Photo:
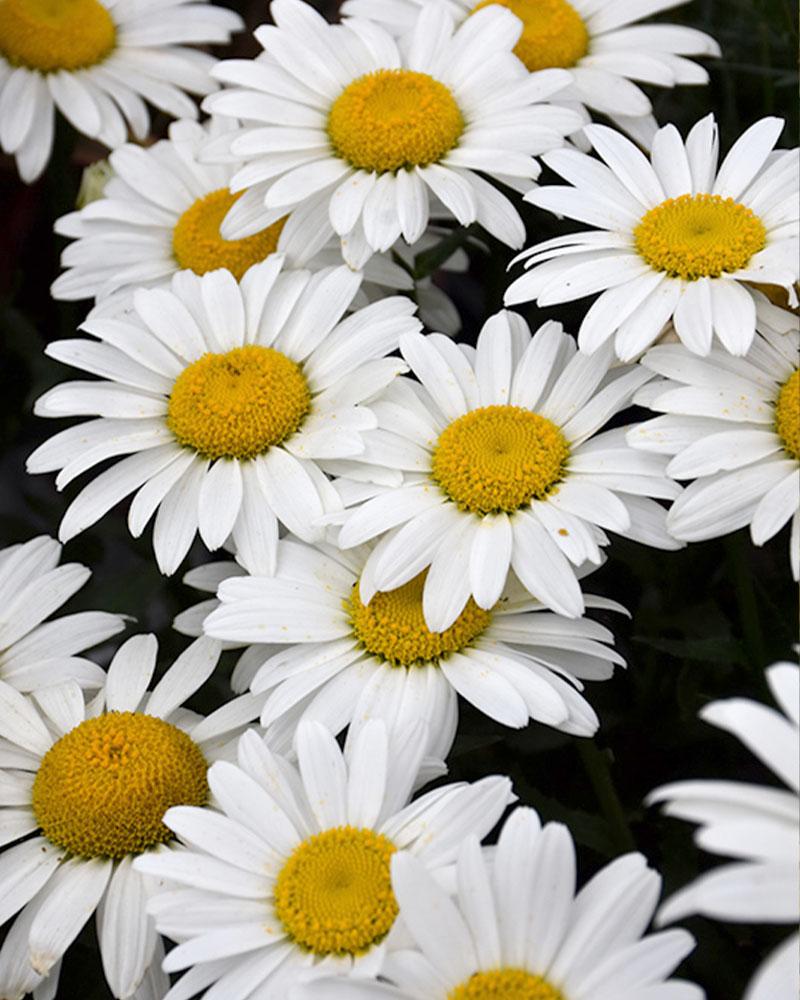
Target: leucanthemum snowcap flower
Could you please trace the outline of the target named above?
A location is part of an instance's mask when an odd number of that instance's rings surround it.
[[[746,358],[733,358],[721,349],[713,349],[706,359],[697,358],[680,345],[656,346],[645,355],[641,364],[663,377],[641,389],[637,401],[662,414],[629,430],[627,442],[637,449],[673,456],[666,472],[678,480],[695,479],[670,508],[666,526],[677,538],[690,542],[721,536],[748,525],[753,543],[761,546],[792,520],[789,545],[793,578],[800,578],[800,358],[800,333],[797,316],[772,305],[758,294],[758,333]]]
[[[431,194],[462,224],[477,222],[510,247],[521,247],[526,230],[514,206],[481,173],[526,189],[541,170],[534,156],[563,144],[563,137],[582,123],[575,111],[539,104],[571,80],[566,70],[550,70],[530,76],[512,53],[522,24],[507,11],[492,7],[456,30],[447,9],[438,4],[426,4],[405,44],[371,21],[354,18],[341,25],[329,25],[312,7],[297,0],[274,0],[269,9],[276,25],[259,27],[255,35],[267,52],[258,61],[223,61],[213,70],[216,78],[234,87],[206,100],[205,110],[243,120],[246,126],[230,141],[230,152],[242,165],[231,180],[232,191],[245,191],[225,220],[221,231],[228,238],[243,238],[301,206],[324,232],[339,234],[346,262],[359,268],[373,252],[387,250],[400,238],[413,245],[427,228]]]
[[[204,96],[218,87],[209,72],[215,61],[211,55],[188,48],[184,44],[228,43],[231,33],[244,26],[241,17],[233,11],[198,0],[66,0],[44,3],[39,0],[4,0],[0,7],[0,144],[4,152],[14,154],[21,177],[27,182],[35,180],[47,165],[53,142],[55,108],[80,132],[113,148],[127,141],[129,129],[138,140],[146,139],[150,125],[146,102],[175,117],[197,117],[197,107],[184,91]]]
[[[519,807],[505,820],[496,849],[483,850],[475,836],[466,837],[459,849],[456,868],[457,891],[453,897],[413,856],[403,850],[392,857],[392,888],[413,947],[390,952],[379,972],[388,985],[364,981],[345,983],[328,980],[297,992],[294,1000],[647,1000],[702,1000],[704,992],[694,984],[668,977],[695,945],[690,933],[680,930],[645,934],[659,896],[661,879],[640,853],[630,853],[611,862],[576,893],[576,855],[568,828],[555,822],[542,826],[535,810]]]
[[[387,949],[403,938],[390,879],[390,859],[397,850],[407,851],[433,873],[452,863],[464,836],[485,837],[514,798],[509,779],[494,775],[471,784],[448,784],[409,801],[420,776],[426,739],[421,725],[388,735],[384,724],[374,720],[363,728],[344,755],[328,729],[315,722],[302,722],[297,730],[297,767],[271,752],[253,731],[240,738],[238,766],[222,762],[211,767],[208,779],[218,810],[181,807],[166,812],[165,821],[187,847],[144,856],[135,863],[140,872],[188,887],[154,897],[150,907],[160,931],[179,943],[163,964],[169,972],[191,968],[163,1000],[195,996],[230,996],[234,986],[242,997],[289,997],[294,985],[322,975],[363,976],[378,972]]]
[[[398,296],[384,299],[342,318],[360,287],[361,276],[342,266],[316,272],[283,270],[280,254],[250,268],[239,284],[229,271],[219,270],[200,276],[185,270],[174,275],[169,289],[140,289],[134,295],[134,312],[122,319],[94,317],[81,327],[100,341],[81,339],[55,341],[46,348],[49,356],[102,377],[103,381],[74,381],[55,386],[36,401],[35,413],[44,416],[96,415],[98,419],[69,428],[46,441],[28,460],[29,472],[61,471],[55,481],[59,489],[106,458],[128,456],[99,475],[72,501],[61,522],[59,537],[65,541],[94,523],[119,501],[136,490],[127,518],[132,535],[139,536],[155,513],[153,544],[161,572],[172,573],[184,557],[197,531],[209,549],[217,549],[231,534],[241,561],[254,571],[272,573],[279,522],[308,541],[324,532],[315,522],[341,504],[322,469],[327,460],[337,460],[339,470],[364,451],[363,431],[376,425],[376,417],[362,403],[406,368],[398,358],[385,358],[403,333],[419,329],[414,302]]]
[[[708,72],[685,56],[720,56],[719,46],[711,36],[692,28],[673,24],[636,24],[644,18],[682,4],[686,0],[614,0],[604,3],[587,0],[442,0],[458,24],[476,11],[495,4],[506,7],[523,22],[522,34],[514,50],[530,72],[559,67],[570,70],[573,82],[555,97],[559,104],[570,103],[583,110],[584,105],[607,116],[645,146],[651,142],[657,128],[649,98],[634,82],[670,87],[708,83]],[[370,18],[382,24],[395,35],[402,36],[413,28],[414,19],[429,0],[344,0],[342,14]]]
[[[796,925],[800,914],[797,891],[797,876],[800,857],[800,671],[795,663],[776,663],[766,670],[767,682],[780,711],[741,697],[711,703],[699,713],[703,720],[736,736],[787,788],[777,788],[736,781],[689,780],[660,787],[649,795],[649,803],[664,803],[664,813],[700,825],[694,839],[703,850],[735,860],[713,869],[673,895],[662,907],[657,918],[662,925],[696,913],[724,921],[752,923],[785,923]],[[800,936],[793,934],[758,968],[745,993],[745,1000],[789,1000],[800,992],[799,952]]]
[[[79,654],[106,641],[125,628],[125,616],[97,611],[84,611],[45,621],[84,585],[92,573],[87,567],[76,563],[59,564],[62,548],[58,542],[46,536],[40,536],[23,543],[0,549],[0,605],[3,609],[3,619],[0,623],[0,680],[22,692],[28,692],[72,679],[82,688],[94,691],[103,685],[106,674],[98,665]]]
[[[139,1000],[161,1000],[169,984],[159,970],[163,950],[144,907],[154,885],[132,869],[133,858],[145,852],[158,852],[173,836],[161,820],[166,808],[180,804],[204,805],[210,796],[206,774],[209,762],[230,753],[230,744],[259,713],[260,699],[245,695],[203,718],[181,706],[213,673],[221,645],[206,637],[196,640],[175,661],[152,690],[148,690],[156,664],[157,642],[153,635],[139,635],[122,644],[112,661],[103,687],[88,705],[74,680],[37,691],[30,699],[0,681],[0,925],[21,910],[0,948],[0,996],[17,999],[38,986],[54,996],[60,959],[95,910],[98,915],[98,938],[105,977],[115,998],[135,997]]]
[[[342,481],[338,488],[349,509],[337,541],[345,549],[382,536],[366,562],[362,599],[368,603],[376,591],[393,591],[429,568],[423,591],[424,618],[431,631],[443,631],[453,624],[471,597],[479,609],[490,610],[500,599],[510,568],[530,594],[556,613],[575,618],[583,613],[584,603],[575,568],[602,562],[600,547],[608,542],[602,528],[662,548],[679,547],[664,529],[665,509],[649,497],[675,498],[681,489],[664,474],[666,459],[629,449],[623,428],[596,434],[608,420],[628,405],[634,392],[652,377],[642,366],[610,369],[613,355],[609,345],[590,356],[577,351],[575,342],[557,323],[547,322],[532,337],[524,319],[504,310],[486,321],[474,350],[440,335],[407,334],[400,338],[400,351],[421,385],[401,376],[372,405],[379,427],[365,434],[365,459],[404,473],[402,488]]]
[[[543,159],[572,186],[543,186],[525,196],[532,204],[598,228],[557,237],[534,246],[519,256],[529,270],[511,284],[504,299],[507,305],[533,300],[543,307],[602,293],[587,311],[579,331],[579,347],[591,353],[613,336],[619,358],[629,361],[654,342],[670,318],[679,337],[691,352],[707,356],[715,336],[727,352],[745,355],[755,334],[756,306],[750,282],[784,287],[795,305],[794,283],[798,280],[798,151],[772,150],[784,126],[781,119],[765,118],[744,131],[718,169],[718,129],[712,114],[694,126],[684,142],[673,124],[660,129],[654,139],[650,161],[620,133],[601,125],[586,126],[585,132],[603,162],[576,150],[557,150]]]
[[[378,594],[364,570],[371,550],[367,545],[342,552],[329,545],[323,549],[281,540],[275,577],[233,577],[222,582],[218,591],[221,604],[202,625],[207,634],[228,641],[259,644],[238,671],[255,667],[250,687],[255,693],[270,692],[260,719],[269,732],[287,717],[317,719],[336,732],[346,725],[356,734],[370,718],[381,718],[391,727],[406,728],[419,718],[426,722],[433,756],[445,757],[451,748],[457,724],[457,693],[494,720],[520,729],[532,718],[571,734],[590,736],[598,727],[597,715],[580,693],[583,679],[606,680],[624,660],[612,647],[613,633],[590,619],[571,620],[545,610],[510,576],[493,608],[484,611],[470,599],[447,630],[433,633],[425,624],[422,597],[426,571],[395,590]],[[625,611],[613,602],[589,595],[588,606]]]

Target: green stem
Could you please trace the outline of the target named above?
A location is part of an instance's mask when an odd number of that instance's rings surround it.
[[[599,749],[596,743],[591,739],[582,738],[576,741],[579,754],[611,833],[614,845],[621,854],[635,849],[636,845],[612,778],[607,755]]]
[[[766,655],[753,579],[749,559],[749,541],[743,532],[739,532],[725,540],[729,563],[734,581],[744,643],[750,663],[760,673],[766,665]]]

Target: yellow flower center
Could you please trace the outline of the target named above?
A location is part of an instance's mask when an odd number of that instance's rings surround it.
[[[286,220],[282,219],[263,230],[243,239],[228,241],[220,236],[220,225],[231,207],[240,196],[223,188],[212,192],[196,200],[180,217],[173,231],[172,244],[175,258],[181,268],[190,270],[200,275],[215,269],[224,268],[232,272],[237,280],[252,266],[276,251],[280,235]]]
[[[32,796],[33,811],[44,836],[54,844],[76,856],[117,858],[138,853],[173,839],[171,831],[161,822],[165,810],[178,804],[203,806],[208,799],[207,764],[199,748],[186,733],[158,718],[139,713],[111,712],[85,721],[59,739],[44,756],[35,777]]]
[[[775,428],[782,441],[784,449],[791,458],[800,461],[800,370],[798,368],[782,386],[775,409]]]
[[[95,65],[103,61],[115,47],[116,28],[107,8],[97,0],[0,0],[0,53],[11,64],[46,73],[61,70],[73,71]]]
[[[504,968],[496,970],[476,972],[468,980],[449,991],[447,1000],[563,1000],[563,995],[541,977],[517,968]]]
[[[752,257],[766,246],[766,230],[760,219],[748,208],[730,198],[724,199],[720,195],[703,194],[693,195],[685,194],[677,198],[669,199],[647,212],[634,230],[634,238],[637,251],[652,268],[689,281],[705,277],[719,277],[722,272],[734,272],[746,266]]]
[[[175,381],[168,405],[167,424],[180,444],[192,448],[205,458],[214,459],[223,457],[247,460],[265,452],[295,432],[311,409],[311,395],[300,366],[277,350],[257,345],[248,345],[221,354],[207,353],[186,368]]]
[[[573,67],[587,54],[589,46],[589,33],[583,20],[571,4],[563,0],[482,0],[472,12],[493,4],[498,4],[507,8],[523,22],[523,30],[514,52],[531,72],[554,67]]]
[[[432,458],[432,475],[437,484],[462,510],[480,514],[504,511],[510,513],[529,503],[533,498],[543,498],[562,477],[564,464],[569,454],[569,448],[559,428],[546,418],[520,407],[508,405],[493,405],[471,411],[454,421],[440,435]]]
[[[455,146],[464,129],[464,120],[455,99],[447,87],[427,74],[403,69],[371,72],[350,83],[334,102],[328,117],[328,136],[336,154],[356,168],[381,173],[416,166],[424,166],[438,161]]]
[[[435,662],[450,653],[459,651],[466,647],[488,627],[492,618],[491,611],[480,609],[471,598],[455,622],[443,632],[432,632],[426,627],[422,604],[422,595],[427,569],[415,578],[395,590],[377,593],[367,606],[362,603],[357,584],[345,606],[345,610],[349,613],[353,632],[363,647],[371,654],[384,660],[393,666],[410,666],[420,663]]]
[[[364,952],[388,933],[398,913],[398,907],[391,888],[390,859],[396,848],[387,838],[370,830],[344,826],[326,830],[303,841],[293,852],[279,873],[275,887],[275,911],[287,933],[297,945],[317,955],[356,955]]]

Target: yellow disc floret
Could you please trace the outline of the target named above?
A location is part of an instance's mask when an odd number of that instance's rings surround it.
[[[573,6],[565,0],[482,0],[473,11],[496,3],[507,8],[523,22],[523,30],[514,52],[531,72],[554,67],[572,67],[587,54],[589,47],[589,35],[585,23]]]
[[[172,243],[174,257],[181,268],[190,270],[201,275],[218,268],[227,268],[239,281],[249,268],[276,251],[279,238],[285,222],[285,217],[263,230],[243,239],[228,241],[220,236],[220,226],[228,211],[240,196],[223,188],[212,192],[196,200],[180,217],[173,231]]]
[[[411,666],[418,663],[435,662],[451,653],[460,651],[467,646],[487,628],[492,618],[492,612],[479,608],[471,597],[454,623],[443,632],[432,632],[426,627],[422,604],[422,594],[427,570],[396,590],[377,593],[367,606],[362,603],[357,584],[345,606],[350,616],[353,632],[360,643],[369,653],[395,666]]]
[[[298,946],[317,955],[358,955],[385,937],[397,916],[398,908],[391,886],[390,859],[396,848],[386,837],[371,830],[343,826],[326,830],[303,841],[293,852],[279,873],[275,887],[275,911],[287,934]]]
[[[181,445],[192,448],[205,458],[214,459],[225,457],[247,460],[265,452],[295,432],[311,409],[311,393],[299,365],[277,350],[259,345],[248,345],[220,354],[207,353],[186,368],[175,381],[168,405],[167,424]]]
[[[356,168],[380,173],[416,166],[425,166],[438,161],[455,146],[464,128],[464,121],[458,105],[448,87],[427,74],[403,69],[392,69],[366,74],[348,85],[332,105],[328,121],[328,135],[335,153]]]
[[[111,712],[82,722],[56,742],[43,758],[33,783],[32,806],[38,824],[48,841],[76,856],[118,858],[139,853],[172,839],[172,832],[161,822],[165,810],[180,804],[203,806],[208,799],[207,764],[201,751],[186,733],[161,719],[141,713]]]
[[[752,257],[766,246],[766,230],[760,219],[748,208],[732,199],[710,194],[685,195],[665,201],[646,213],[634,231],[635,246],[642,258],[655,270],[665,272],[672,277],[693,280],[705,277],[718,277],[724,272],[734,272],[746,266]]]
[[[779,394],[775,410],[775,428],[782,441],[786,453],[795,460],[800,461],[800,369],[797,369],[783,385]]]
[[[542,416],[520,407],[508,405],[493,405],[471,411],[451,423],[440,435],[433,453],[432,474],[437,484],[462,510],[480,514],[503,511],[510,513],[529,503],[533,498],[543,498],[562,477],[564,464],[569,454],[568,444],[557,426]]]
[[[116,41],[116,28],[106,6],[97,0],[0,0],[0,54],[11,64],[46,73],[62,70],[74,71],[101,63],[114,48]]]
[[[465,982],[457,986],[448,993],[447,1000],[564,1000],[562,993],[556,989],[541,977],[518,968],[504,968],[495,970],[477,972]]]

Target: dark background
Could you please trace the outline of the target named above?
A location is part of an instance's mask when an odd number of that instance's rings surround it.
[[[535,806],[545,820],[567,821],[579,847],[582,879],[635,844],[663,874],[669,893],[717,862],[694,850],[689,824],[664,819],[642,807],[642,799],[655,785],[681,778],[730,776],[774,784],[773,778],[734,739],[696,720],[698,708],[715,698],[739,695],[769,700],[762,669],[778,658],[789,658],[796,635],[796,600],[787,560],[787,530],[762,549],[753,548],[746,532],[668,554],[614,538],[607,564],[593,576],[587,589],[619,600],[633,612],[631,622],[603,614],[630,666],[610,681],[589,686],[587,694],[602,720],[595,742],[577,740],[535,724],[520,732],[507,731],[463,704],[458,738],[450,758],[451,780],[474,779],[495,771],[511,775],[521,802]],[[30,188],[18,181],[11,159],[0,160],[0,547],[43,533],[55,534],[61,516],[88,476],[58,495],[51,476],[30,477],[23,471],[26,455],[67,422],[33,418],[32,402],[48,387],[73,375],[41,353],[46,342],[73,335],[89,304],[56,303],[48,297],[63,241],[52,234],[52,220],[73,207],[83,166],[105,155],[102,148],[61,128],[47,175]],[[709,61],[710,87],[650,91],[658,121],[674,121],[683,133],[712,108],[719,118],[724,152],[745,128],[767,113],[789,117],[781,146],[797,144],[796,6],[790,0],[697,0],[661,18],[707,30],[722,44],[723,60]],[[199,598],[179,577],[163,578],[155,566],[148,530],[138,542],[127,533],[125,503],[66,546],[64,560],[88,563],[94,576],[66,610],[102,609],[135,615],[138,629],[158,633],[163,668],[187,643],[169,627],[175,614]],[[788,929],[717,923],[697,917],[686,922],[699,944],[680,972],[706,988],[710,1000],[736,1000],[762,957],[786,935]],[[463,313],[464,339],[473,341],[484,319],[500,306],[512,252],[493,242],[489,255],[474,251],[469,276],[439,276]],[[91,925],[71,949],[65,961],[58,1000],[97,1000],[111,996],[104,986]],[[229,653],[193,706],[206,712],[230,695],[227,680],[233,660]],[[580,302],[544,313],[532,307],[524,310],[534,330],[544,318],[560,318],[574,332],[587,304]],[[527,207],[529,243],[572,228]],[[267,19],[267,4],[227,3],[245,15],[249,30]],[[255,55],[259,47],[244,34],[218,56]],[[198,542],[184,568],[209,560]],[[338,3],[317,0],[313,5],[333,19]],[[163,135],[168,120],[155,116],[153,136]],[[424,270],[435,260],[417,261]]]

